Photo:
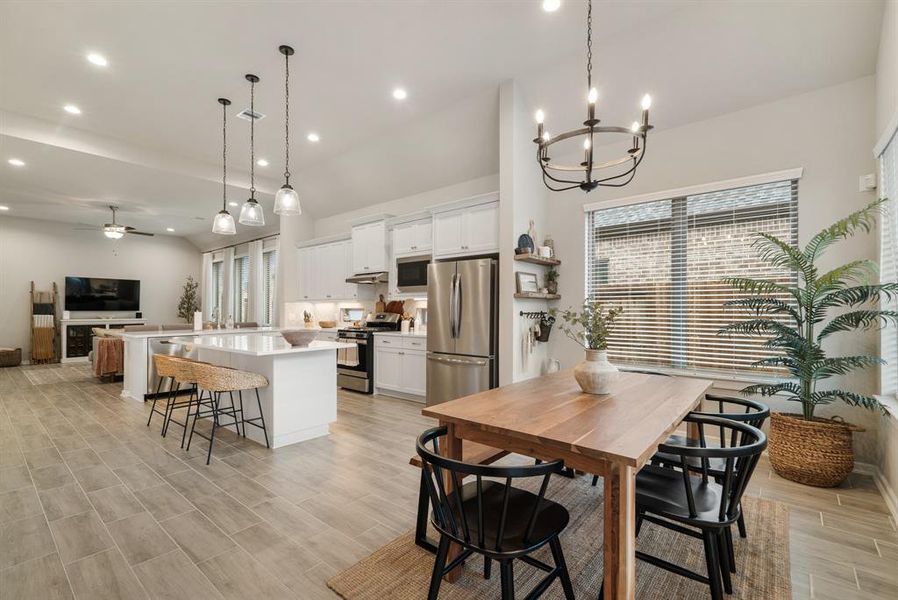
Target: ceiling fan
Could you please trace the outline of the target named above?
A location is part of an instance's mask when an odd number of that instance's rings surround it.
[[[116,221],[116,212],[118,207],[110,204],[109,208],[112,212],[112,223],[106,223],[100,228],[75,228],[81,230],[90,230],[94,231],[101,230],[107,238],[114,239],[121,239],[126,233],[130,234],[148,236],[154,236],[154,233],[138,231],[134,227],[118,224]]]

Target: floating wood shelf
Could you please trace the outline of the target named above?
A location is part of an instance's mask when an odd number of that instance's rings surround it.
[[[515,293],[513,297],[520,299],[528,299],[551,300],[557,300],[562,297],[558,294],[547,294],[536,292],[526,292],[524,293]]]
[[[556,266],[561,264],[561,261],[557,259],[540,257],[529,253],[524,254],[518,254],[514,256],[514,260],[517,261],[546,266]]]

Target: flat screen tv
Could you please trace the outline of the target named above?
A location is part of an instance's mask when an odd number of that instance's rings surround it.
[[[140,310],[140,281],[136,280],[78,277],[66,276],[65,281],[65,309],[69,311],[127,311],[132,312]]]

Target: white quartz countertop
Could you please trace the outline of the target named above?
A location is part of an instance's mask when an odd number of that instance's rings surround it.
[[[422,338],[426,338],[427,335],[426,332],[413,332],[405,333],[398,331],[390,331],[388,332],[375,332],[374,335],[377,336],[386,336],[403,337]]]
[[[122,332],[119,335],[126,340],[132,340],[160,337],[204,336],[219,336],[239,334],[274,333],[280,330],[278,328],[270,327],[219,329],[206,329],[198,331],[186,327],[182,330],[152,331],[144,331]]]
[[[356,344],[321,341],[312,341],[309,346],[301,347],[292,347],[280,334],[272,333],[267,335],[256,333],[254,334],[244,334],[193,336],[180,336],[177,341],[191,344],[195,347],[225,352],[255,356],[281,355],[313,352],[332,351],[343,348],[353,348]]]

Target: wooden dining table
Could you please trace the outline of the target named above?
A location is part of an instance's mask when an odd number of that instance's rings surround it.
[[[633,600],[635,596],[635,475],[688,413],[699,406],[711,382],[703,379],[621,372],[607,395],[592,395],[581,392],[570,369],[493,389],[425,408],[423,414],[437,419],[449,431],[441,451],[451,458],[462,460],[462,439],[543,460],[562,459],[567,467],[601,476],[604,481],[604,597],[608,600]],[[446,577],[451,582],[459,577],[462,569],[456,568]],[[461,550],[457,547],[450,550],[450,559]]]

